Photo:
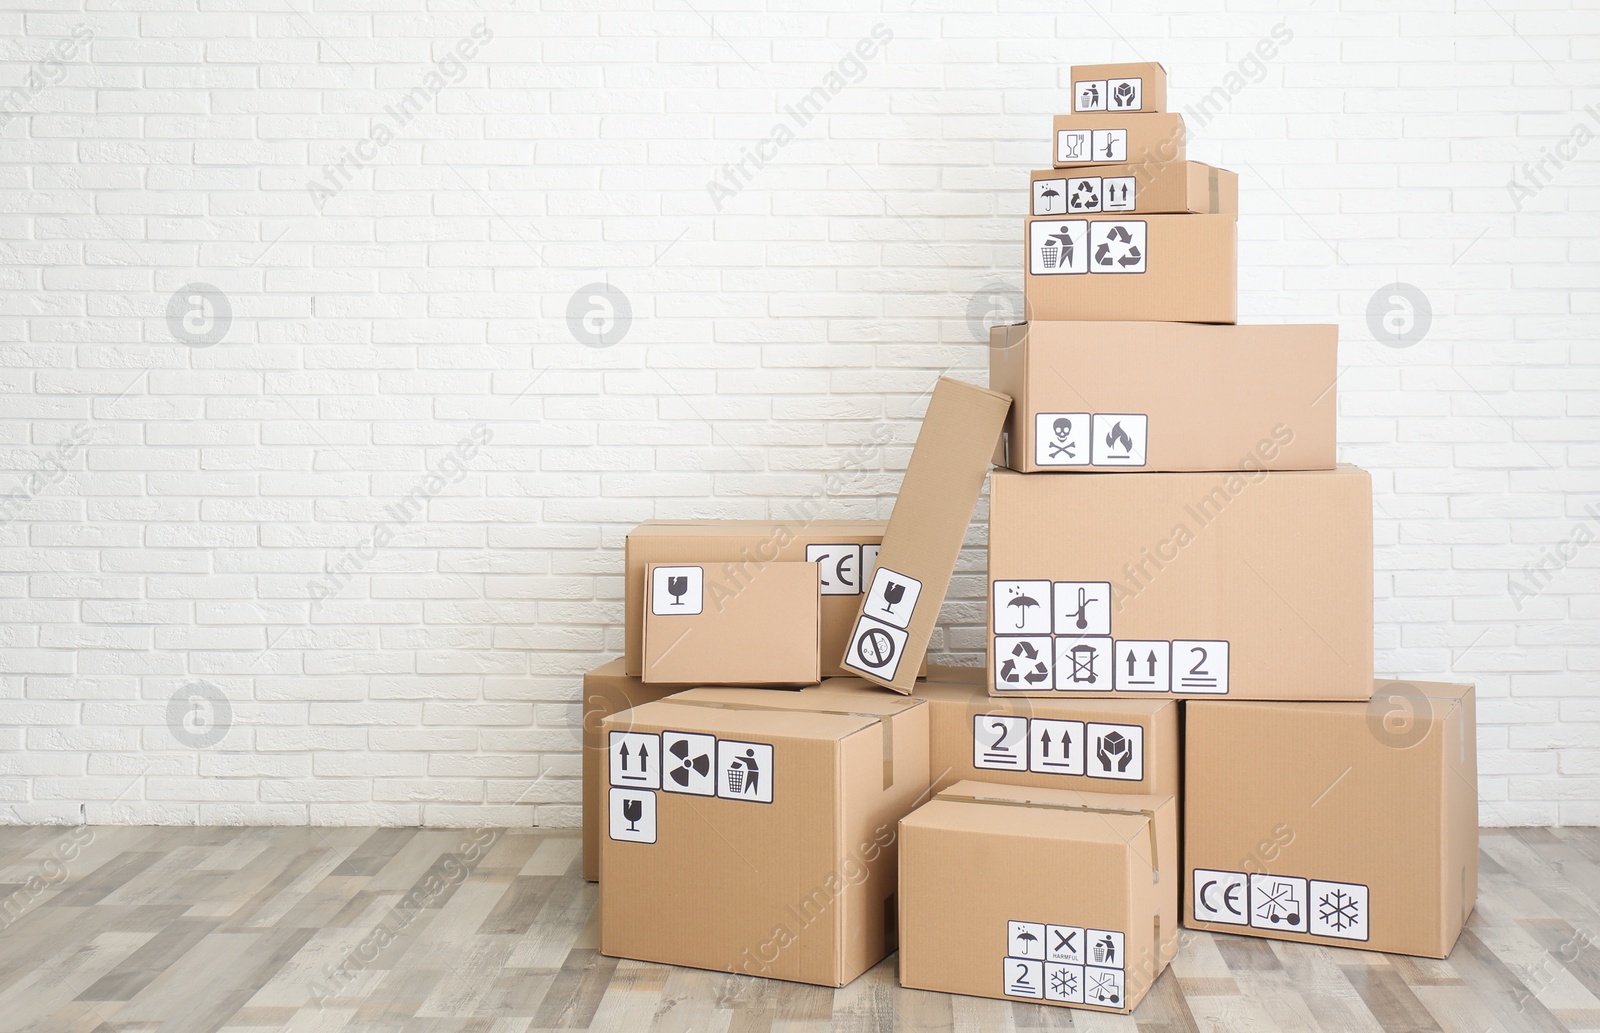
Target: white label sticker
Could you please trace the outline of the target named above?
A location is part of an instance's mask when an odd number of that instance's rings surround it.
[[[886,567],[878,567],[874,573],[863,613],[899,628],[908,628],[922,585],[917,579],[896,572]]]
[[[1053,640],[1048,636],[996,636],[994,640],[995,686],[996,691],[1023,691],[1052,689]]]
[[[1043,998],[1043,961],[1007,957],[1004,962],[1005,994],[1009,996]]]
[[[664,774],[661,787],[666,791],[704,796],[714,796],[716,783],[714,764],[716,745],[715,737],[707,734],[666,731],[662,733],[662,745],[664,752]]]
[[[1108,109],[1115,111],[1138,111],[1142,106],[1142,77],[1111,79],[1107,81],[1107,89]]]
[[[1148,417],[1141,414],[1094,414],[1092,421],[1091,443],[1093,448],[1092,461],[1096,466],[1143,467],[1147,461],[1147,441]]]
[[[1223,640],[1174,640],[1172,645],[1174,673],[1173,678],[1173,692],[1224,694],[1228,693],[1229,643]]]
[[[1085,968],[1084,1004],[1122,1008],[1125,991],[1123,971],[1119,969],[1090,967]]]
[[[1305,933],[1308,929],[1307,879],[1272,875],[1251,874],[1250,879],[1251,926],[1260,929],[1288,931]]]
[[[1023,771],[1028,770],[1029,734],[1029,722],[1026,717],[991,714],[974,715],[973,732],[973,764],[975,768],[998,770]]]
[[[662,616],[687,615],[699,615],[703,608],[703,568],[696,566],[664,566],[653,568],[651,590],[652,614]]]
[[[1082,966],[1045,963],[1045,999],[1068,1003],[1083,1003],[1083,990],[1084,970]]]
[[[653,733],[611,731],[608,741],[610,785],[655,789],[660,788],[660,737]]]
[[[1079,721],[1033,718],[1028,731],[1029,747],[1029,770],[1040,774],[1083,775],[1085,760],[1084,742],[1085,732],[1083,723]]]
[[[1063,215],[1067,209],[1067,180],[1063,178],[1036,181],[1033,185],[1033,215]]]
[[[1022,634],[1049,634],[1051,630],[1051,582],[1045,580],[994,581],[992,605],[992,627],[998,632]]]
[[[656,795],[653,791],[611,787],[609,791],[608,812],[609,837],[618,841],[653,844],[657,837]]]
[[[1053,629],[1057,634],[1075,636],[1103,636],[1111,634],[1111,587],[1109,582],[1086,582],[1065,581],[1053,583],[1054,608]]]
[[[1007,928],[1008,936],[1008,952],[1010,956],[1028,959],[1041,959],[1045,956],[1046,936],[1045,926],[1041,923],[1010,921]]]
[[[863,615],[857,623],[846,659],[846,666],[888,680],[893,679],[909,638],[908,632]]]
[[[1074,83],[1074,98],[1076,110],[1080,112],[1101,111],[1107,110],[1109,80],[1088,80]]]
[[[1150,640],[1118,640],[1115,644],[1114,673],[1116,691],[1165,692],[1170,691],[1170,645],[1168,641]]]
[[[1107,212],[1135,211],[1137,203],[1137,186],[1136,177],[1108,177],[1103,180],[1103,210]]]
[[[1048,925],[1046,929],[1046,958],[1051,962],[1070,965],[1083,965],[1085,957],[1085,928],[1079,927]]]
[[[1091,422],[1089,413],[1041,413],[1035,414],[1035,464],[1041,466],[1084,466],[1090,463],[1090,447],[1088,441]]]
[[[1070,214],[1079,215],[1100,212],[1102,208],[1102,180],[1098,177],[1076,177],[1068,181],[1067,209]]]
[[[1242,872],[1201,869],[1196,868],[1193,874],[1193,912],[1195,920],[1236,925],[1247,925],[1249,921],[1249,909],[1247,875]]]
[[[718,796],[724,799],[771,803],[773,798],[773,747],[769,744],[718,739],[716,786]]]
[[[1113,642],[1110,637],[1063,637],[1055,638],[1056,688],[1061,691],[1104,691],[1112,685]]]
[[[1096,162],[1110,162],[1121,163],[1127,161],[1127,129],[1106,129],[1092,131],[1092,160]]]
[[[1087,960],[1090,965],[1109,967],[1125,967],[1124,954],[1124,936],[1123,932],[1095,929],[1086,929],[1088,955]]]
[[[865,584],[869,582],[876,568],[881,545],[877,544],[863,544],[862,549],[862,583]]]
[[[1088,163],[1094,160],[1091,149],[1092,145],[1092,134],[1090,130],[1082,129],[1060,130],[1057,135],[1057,153],[1056,158],[1057,162]]]
[[[1143,221],[1095,221],[1089,226],[1090,270],[1096,273],[1115,274],[1132,274],[1145,273],[1147,266],[1147,224]]]
[[[862,570],[862,546],[850,544],[809,544],[806,548],[806,561],[819,564],[819,584],[821,595],[860,595],[864,581]]]
[[[1323,936],[1365,941],[1370,938],[1368,918],[1369,889],[1366,885],[1315,880],[1311,880],[1309,885],[1310,899],[1310,933]]]
[[[1132,781],[1143,780],[1144,730],[1140,725],[1089,723],[1086,730],[1088,742],[1087,773],[1093,777]]]
[[[1035,275],[1084,274],[1089,273],[1089,223],[1085,220],[1036,220],[1029,223],[1029,252],[1030,272]]]

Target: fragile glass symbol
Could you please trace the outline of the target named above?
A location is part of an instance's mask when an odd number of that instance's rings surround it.
[[[1076,159],[1082,157],[1081,150],[1084,139],[1083,135],[1078,133],[1072,133],[1064,135],[1064,142],[1066,149],[1065,159]]]
[[[622,813],[625,820],[629,822],[628,832],[638,832],[637,823],[643,816],[643,800],[638,798],[622,800]]]
[[[671,576],[667,577],[667,590],[673,598],[671,605],[683,605],[682,598],[688,591],[688,575]]]
[[[903,601],[906,589],[906,585],[889,580],[886,584],[884,594],[885,602],[884,613],[893,613],[893,606]]]

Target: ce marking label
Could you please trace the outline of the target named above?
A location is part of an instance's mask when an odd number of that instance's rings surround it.
[[[858,544],[807,544],[806,549],[806,561],[819,564],[820,595],[859,595],[862,591],[868,560],[866,550],[872,549],[875,557],[876,546],[865,546]]]
[[[1249,897],[1246,874],[1242,872],[1196,869],[1193,874],[1193,912],[1195,920],[1243,926],[1249,924]]]

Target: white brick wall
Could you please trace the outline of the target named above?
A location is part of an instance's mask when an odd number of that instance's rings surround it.
[[[1371,468],[1377,489],[1379,670],[1479,683],[1484,815],[1490,823],[1600,823],[1600,530],[1600,301],[1600,144],[1600,15],[1564,4],[1511,0],[1471,13],[1323,0],[1289,15],[1244,2],[1170,15],[1173,4],[896,4],[880,13],[669,3],[592,11],[505,0],[485,6],[386,0],[206,4],[38,0],[0,15],[0,464],[14,498],[0,514],[0,822],[575,823],[578,674],[621,650],[621,535],[645,516],[779,516],[878,431],[892,436],[831,506],[837,515],[887,515],[929,383],[946,369],[980,381],[987,361],[975,321],[1017,306],[1025,171],[1048,161],[1047,117],[1063,106],[1069,62],[1162,59],[1180,110],[1212,93],[1224,110],[1192,119],[1193,155],[1242,172],[1242,309],[1246,318],[1341,321],[1343,458]],[[940,660],[980,658],[983,524],[977,524],[938,643]],[[1376,343],[1365,318],[1374,291],[1395,280],[1420,288],[1434,315],[1425,339],[1405,349]],[[574,290],[604,279],[627,296],[635,318],[621,344],[578,345],[565,318]],[[211,314],[185,323],[190,283],[214,284],[232,310],[225,337],[208,345]],[[844,86],[791,140],[762,143],[832,71]],[[709,186],[743,160],[747,182],[716,211]],[[1267,61],[1250,55],[1275,29],[1292,37]]]

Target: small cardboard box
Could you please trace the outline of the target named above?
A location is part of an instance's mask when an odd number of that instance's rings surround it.
[[[606,719],[610,781],[601,851],[600,945],[605,955],[832,986],[846,984],[894,951],[896,823],[925,797],[928,786],[927,712],[924,702],[875,691],[835,691],[824,686],[788,693],[741,689],[695,689]]]
[[[768,563],[779,561],[818,562],[821,593],[821,674],[825,677],[843,674],[838,661],[844,651],[859,610],[860,596],[876,560],[887,521],[816,519],[802,517],[790,520],[744,520],[648,521],[635,527],[626,538],[625,579],[625,652],[626,674],[643,674],[643,622],[647,599],[645,565],[650,562],[696,564],[715,569],[722,580],[737,582]]]
[[[1476,901],[1478,854],[1475,705],[1473,687],[1461,684],[1381,682],[1370,703],[1191,702],[1186,708],[1185,863],[1185,924],[1190,928],[1434,958],[1447,957]]]
[[[1030,218],[1026,221],[1025,314],[1029,322],[1051,320],[1144,320],[1231,324],[1237,320],[1236,217],[1231,214],[1155,214],[1146,216],[1103,215]]]
[[[993,998],[1128,1013],[1138,1004],[1177,951],[1179,884],[1177,807],[1172,796],[1107,795],[964,781],[949,788],[900,822],[900,983],[906,987]]]
[[[773,562],[749,571],[736,580],[725,579],[718,567],[695,564],[646,564],[649,591],[644,618],[644,681],[648,683],[685,683],[746,686],[815,684],[820,681],[819,640],[820,615],[819,564],[800,562]]]
[[[983,669],[931,665],[928,677],[918,681],[914,695],[930,706],[930,771],[935,792],[964,780],[1103,793],[1177,795],[1180,787],[1179,701],[1168,698],[1138,699],[1042,699],[990,696]]]
[[[1174,113],[1090,113],[1058,115],[1054,118],[1055,151],[1053,164],[1056,169],[1075,169],[1096,165],[1155,165],[1182,162],[1185,158],[1186,131],[1182,115]]]
[[[1371,481],[1366,471],[1342,465],[1332,471],[1051,476],[995,471],[990,490],[988,675],[995,695],[1158,695],[1299,700],[1370,698],[1373,682],[1373,555]]]
[[[1336,463],[1337,326],[1331,324],[1218,326],[1186,323],[1045,321],[991,328],[990,384],[1015,399],[1007,424],[1007,466],[1015,471],[1079,473],[1122,469],[1150,472],[1332,469]]]
[[[1012,400],[1007,396],[955,380],[938,379],[894,507],[874,571],[840,664],[843,668],[875,684],[909,693],[923,663],[984,479],[996,453],[1001,431]]]
[[[1155,164],[1123,164],[1092,168],[1038,170],[1031,173],[1029,213],[1036,217],[1054,217],[1109,213],[1142,214],[1163,213],[1238,214],[1238,174],[1197,162],[1187,161]]]
[[[1162,64],[1151,62],[1073,65],[1070,74],[1074,112],[1082,113],[1103,112],[1162,112],[1167,110],[1167,75]]]

